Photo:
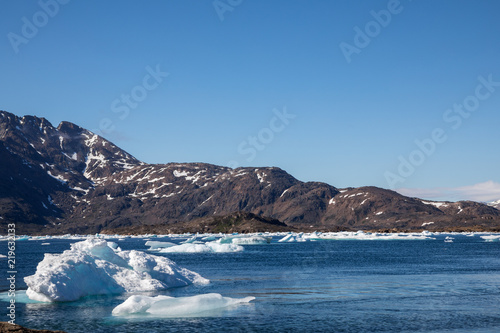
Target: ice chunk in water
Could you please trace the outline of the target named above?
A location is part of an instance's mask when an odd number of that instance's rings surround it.
[[[147,241],[145,244],[145,245],[150,247],[150,250],[154,250],[162,248],[168,248],[166,247],[176,246],[177,244],[169,242],[153,241]]]
[[[298,234],[289,234],[283,238],[278,241],[279,242],[305,242],[308,240],[303,237],[305,235],[302,233]]]
[[[486,241],[491,242],[496,241],[500,241],[500,235],[483,235],[485,236],[480,236],[480,238],[485,240]]]
[[[234,244],[220,244],[217,242],[209,242],[204,244],[196,244],[188,243],[161,249],[159,252],[164,253],[216,253],[239,252],[244,250],[244,247]]]
[[[256,297],[235,298],[225,297],[216,293],[211,293],[187,297],[178,297],[160,296],[152,297],[136,295],[129,297],[126,301],[114,308],[112,312],[113,316],[125,316],[133,314],[149,314],[154,316],[171,317],[187,317],[194,316],[211,311],[252,301]]]
[[[224,244],[233,244],[248,245],[267,244],[271,242],[271,237],[255,236],[248,236],[248,237],[236,235],[237,236],[226,236],[218,240],[219,243]]]

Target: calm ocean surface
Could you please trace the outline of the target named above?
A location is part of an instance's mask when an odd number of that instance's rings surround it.
[[[276,237],[269,245],[247,245],[244,252],[213,254],[161,254],[211,280],[208,286],[191,286],[165,291],[160,294],[172,296],[188,296],[207,293],[216,293],[235,298],[250,296],[257,297],[251,303],[219,311],[203,317],[156,319],[142,317],[131,319],[112,317],[111,310],[126,299],[127,295],[95,297],[69,303],[33,304],[22,303],[22,296],[18,297],[16,323],[32,328],[58,329],[70,332],[310,332],[500,332],[500,242],[486,242],[478,236],[455,235],[452,243],[444,242],[445,235],[438,235],[436,240],[370,240],[344,240],[295,243],[274,243],[282,237]],[[51,239],[40,241],[23,241],[17,243],[17,289],[27,288],[21,278],[33,274],[44,252],[60,253],[76,240]],[[122,249],[146,250],[144,239],[125,239],[117,242]],[[7,290],[7,261],[1,258],[0,290]],[[1,308],[6,309],[8,303],[0,301]],[[7,247],[6,242],[0,242],[0,246]],[[0,320],[7,321],[5,313]],[[156,240],[169,241],[168,237]]]

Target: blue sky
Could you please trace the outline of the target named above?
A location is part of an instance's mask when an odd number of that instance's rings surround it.
[[[319,1],[266,0],[168,1],[3,1],[0,17],[0,108],[18,115],[31,114],[46,118],[55,125],[66,119],[106,137],[141,160],[151,163],[200,162],[234,166],[279,166],[303,181],[323,181],[338,187],[373,185],[431,199],[460,199],[491,200],[500,198],[500,82],[500,3],[496,1],[440,1],[438,7],[435,1]],[[465,105],[460,113],[454,105]]]

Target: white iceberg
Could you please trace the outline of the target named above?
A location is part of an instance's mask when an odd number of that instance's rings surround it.
[[[0,254],[0,258],[6,258],[8,257],[2,254]]]
[[[289,234],[283,238],[277,241],[280,242],[306,242],[308,239],[304,238],[304,234],[302,233],[298,234]],[[316,233],[313,237],[317,237]],[[310,239],[312,238],[308,238]]]
[[[251,236],[247,237],[243,236],[226,236],[216,241],[222,244],[231,244],[250,245],[267,244],[271,242],[271,237],[255,236]]]
[[[190,317],[227,307],[249,302],[255,299],[255,297],[236,298],[224,297],[220,294],[213,293],[209,294],[204,294],[188,297],[178,297],[160,296],[152,297],[136,295],[130,297],[124,302],[113,309],[112,316],[125,316],[135,314],[147,314],[155,316],[170,317]]]
[[[483,235],[485,236],[480,236],[480,238],[488,242],[499,241],[500,241],[500,235]]]
[[[293,234],[289,234],[282,238],[283,239],[278,240],[278,242],[293,242],[294,240],[294,236]]]
[[[150,247],[149,250],[154,250],[162,248],[168,248],[166,247],[176,246],[177,244],[169,242],[153,241],[147,241],[145,244],[145,245]]]
[[[218,253],[239,252],[244,250],[244,247],[234,244],[221,244],[217,242],[210,242],[203,244],[195,244],[191,243],[183,244],[161,249],[158,251],[161,253]]]
[[[116,251],[121,251],[121,248],[117,246],[119,245],[117,243],[108,241],[107,244],[109,247]]]
[[[198,236],[199,235],[196,235],[180,243],[182,244],[186,244],[193,243],[197,240]]]
[[[420,233],[372,233],[360,231],[355,232],[335,232],[323,233],[319,235],[314,235],[314,240],[431,240],[436,238],[427,236],[426,234]],[[304,235],[304,238],[313,239],[306,235]]]
[[[28,287],[27,294],[30,299],[44,302],[59,301],[72,301],[90,295],[113,294],[127,292],[155,291],[175,287],[185,286],[194,283],[206,285],[209,281],[196,273],[180,267],[174,262],[167,258],[153,255],[138,251],[116,251],[107,245],[107,241],[100,239],[86,239],[88,240],[72,244],[70,250],[66,250],[61,254],[45,254],[44,258],[38,265],[35,274],[23,278]]]
[[[271,237],[253,236],[249,237],[237,237],[232,239],[232,244],[250,245],[269,244],[271,241]]]

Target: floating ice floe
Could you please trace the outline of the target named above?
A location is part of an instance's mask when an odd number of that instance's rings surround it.
[[[5,258],[6,258],[8,257],[2,254],[0,254],[0,259]]]
[[[278,240],[278,242],[293,242],[294,240],[294,236],[293,234],[289,234],[282,238],[283,239]]]
[[[153,241],[147,241],[145,244],[145,245],[150,247],[149,250],[156,250],[162,248],[166,248],[174,246],[178,245],[177,244],[169,242]]]
[[[311,240],[423,240],[436,239],[432,237],[429,237],[427,233],[372,233],[361,231],[355,232],[340,232],[318,233],[314,233],[310,235],[304,235],[303,238]]]
[[[238,235],[234,236],[226,236],[218,240],[219,243],[224,244],[232,244],[249,245],[253,245],[266,244],[270,243],[272,238],[271,237],[257,236],[241,236]]]
[[[28,287],[27,294],[30,299],[44,302],[59,301],[71,301],[91,295],[113,294],[127,292],[134,292],[155,291],[175,287],[185,286],[193,283],[206,285],[209,281],[196,273],[181,267],[168,258],[152,255],[138,251],[116,251],[109,247],[106,241],[101,239],[86,239],[88,240],[72,244],[70,250],[66,250],[61,254],[45,254],[44,258],[38,265],[35,274],[23,278]]]
[[[196,244],[188,243],[165,248],[159,250],[160,253],[216,253],[239,252],[244,250],[243,247],[236,244],[221,244],[217,242],[208,242],[204,244]]]
[[[204,294],[188,297],[178,297],[160,296],[152,297],[136,295],[130,297],[124,302],[113,309],[112,316],[126,316],[136,314],[144,314],[165,317],[190,317],[208,313],[208,312],[244,303],[248,303],[256,298],[254,297],[236,298],[224,297],[220,294],[213,293],[209,294]]]
[[[481,239],[483,239],[488,242],[499,241],[500,241],[500,235],[483,235],[485,236],[480,236]]]
[[[301,234],[290,234],[277,241],[280,242],[305,242],[309,239],[304,238],[303,235],[304,237],[303,233],[299,233]],[[316,240],[316,238],[313,239]]]
[[[453,242],[454,238],[449,236],[445,236],[447,237],[444,239],[444,242],[451,243]]]
[[[198,237],[197,235],[194,236],[182,242],[181,243],[181,244],[185,244],[194,243]]]

